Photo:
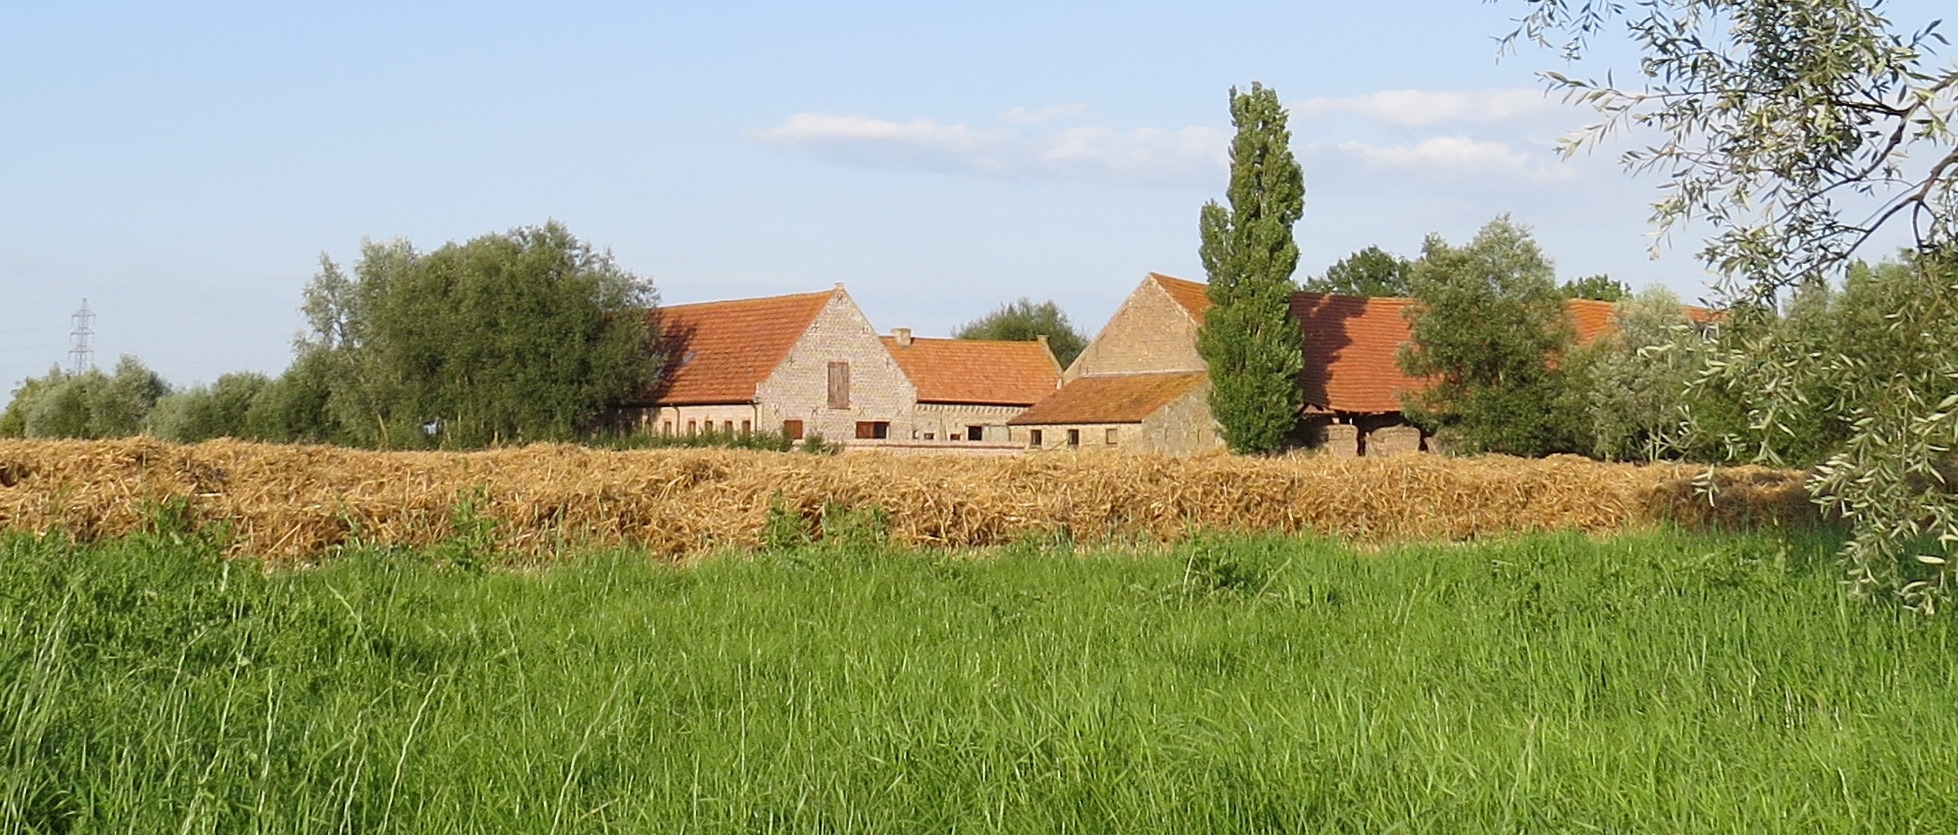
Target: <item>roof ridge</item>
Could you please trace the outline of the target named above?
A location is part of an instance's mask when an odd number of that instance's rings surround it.
[[[656,305],[657,310],[668,310],[676,308],[699,307],[709,305],[747,303],[795,300],[832,296],[837,293],[838,289],[802,293],[784,294],[769,296],[720,299],[672,304]]]

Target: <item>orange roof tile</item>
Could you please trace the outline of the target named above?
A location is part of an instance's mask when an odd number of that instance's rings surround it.
[[[1174,400],[1188,393],[1207,378],[1207,372],[1145,373],[1079,377],[1008,422],[1012,425],[1092,424],[1107,423],[1137,423]]]
[[[1202,321],[1204,313],[1212,304],[1207,295],[1207,284],[1190,281],[1152,272],[1147,276],[1153,280],[1198,321]]]
[[[1425,382],[1402,373],[1397,360],[1400,347],[1409,339],[1410,327],[1403,313],[1417,302],[1403,298],[1366,298],[1299,292],[1292,297],[1292,313],[1301,327],[1304,362],[1299,379],[1307,408],[1363,413],[1400,412],[1402,394],[1425,388]]]
[[[648,395],[650,402],[662,405],[697,405],[753,402],[757,385],[773,372],[837,291],[667,306],[649,314],[664,337],[669,364],[658,386]]]
[[[1059,380],[1059,368],[1049,348],[1039,341],[999,341],[932,338],[911,338],[909,346],[901,346],[894,337],[884,336],[881,341],[916,388],[921,402],[1009,405],[1029,406],[1055,393]]]
[[[1570,299],[1565,301],[1565,309],[1572,323],[1576,341],[1581,344],[1590,342],[1612,328],[1617,314],[1617,303],[1585,299]]]

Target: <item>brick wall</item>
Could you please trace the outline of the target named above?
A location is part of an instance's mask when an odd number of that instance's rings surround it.
[[[847,293],[839,290],[789,351],[784,361],[756,388],[758,420],[777,431],[785,420],[803,420],[805,432],[818,434],[831,441],[854,440],[858,421],[888,421],[892,438],[910,438],[913,430],[916,390],[881,343],[874,329]],[[829,409],[829,363],[849,363],[849,408]]]
[[[638,431],[656,435],[684,435],[690,433],[690,426],[696,432],[733,430],[740,433],[744,428],[761,432],[779,431],[780,423],[764,424],[757,421],[757,409],[751,404],[725,404],[727,405],[671,406],[641,410],[642,418],[637,427]]]
[[[1205,370],[1207,366],[1196,350],[1197,321],[1152,279],[1146,279],[1122,304],[1101,331],[1064,374],[1065,381],[1090,375],[1125,373]]]
[[[1206,378],[1204,382],[1150,415],[1142,422],[1139,446],[1149,451],[1177,455],[1187,455],[1224,448],[1219,428],[1211,414],[1208,401],[1210,386]]]
[[[982,441],[1006,441],[1009,437],[1007,421],[1024,411],[1023,407],[958,404],[919,403],[914,411],[912,438],[918,440],[951,440],[956,435],[960,441],[970,441],[969,428],[973,426],[982,427]]]

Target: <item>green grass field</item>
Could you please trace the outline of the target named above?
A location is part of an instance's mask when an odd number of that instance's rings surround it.
[[[835,545],[668,567],[629,555],[595,555],[548,568],[478,572],[434,554],[354,554],[318,568],[275,572],[215,559],[199,542],[153,535],[95,548],[15,537],[0,543],[0,832],[1836,832],[1958,832],[1958,669],[1952,623],[1844,599],[1825,542],[1659,534],[1595,542],[1564,536],[1362,553],[1318,540],[1218,539],[1141,557],[1025,547],[978,559]]]

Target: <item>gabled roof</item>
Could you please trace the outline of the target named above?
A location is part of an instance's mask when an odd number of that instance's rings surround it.
[[[1147,277],[1155,282],[1199,323],[1203,320],[1203,314],[1212,304],[1207,295],[1207,284],[1190,281],[1152,272]]]
[[[1613,327],[1618,307],[1616,303],[1597,300],[1581,299],[1570,299],[1565,302],[1565,309],[1572,323],[1574,335],[1577,343],[1589,343]]]
[[[971,340],[936,338],[911,338],[908,345],[900,345],[897,339],[887,335],[880,340],[918,391],[919,402],[1028,406],[1055,393],[1060,370],[1049,348],[1043,342]]]
[[[660,383],[649,395],[650,402],[663,405],[744,404],[754,400],[757,385],[768,377],[828,303],[841,289],[826,292],[666,306],[649,314],[663,336],[669,363]]]
[[[1417,303],[1410,298],[1368,298],[1299,292],[1292,296],[1292,314],[1301,327],[1303,360],[1300,383],[1308,410],[1374,413],[1401,411],[1401,394],[1421,390],[1426,384],[1401,372],[1398,362],[1399,349],[1410,337],[1410,327],[1404,312]]]
[[[1208,377],[1205,371],[1088,376],[1077,378],[1055,393],[1008,422],[1013,425],[1137,423],[1192,390]]]

